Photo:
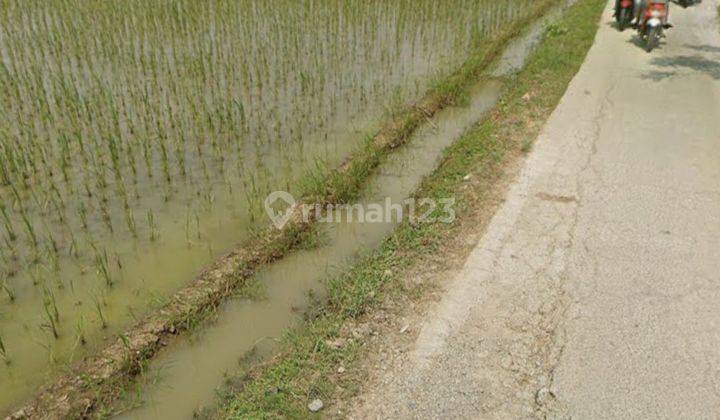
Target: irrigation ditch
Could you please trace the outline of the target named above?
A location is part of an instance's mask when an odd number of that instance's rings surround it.
[[[175,294],[168,303],[122,334],[99,353],[78,364],[57,381],[43,388],[33,400],[9,416],[13,418],[44,417],[90,417],[112,404],[135,377],[146,370],[148,364],[162,348],[174,345],[178,337],[194,329],[213,314],[250,279],[273,263],[290,258],[315,237],[317,227],[313,219],[303,220],[299,205],[293,209],[291,218],[282,230],[267,228],[202,272],[192,283]],[[538,1],[528,15],[483,44],[458,71],[432,88],[419,102],[399,113],[361,148],[336,169],[310,175],[303,182],[303,203],[348,203],[362,197],[362,193],[380,165],[398,149],[410,142],[425,123],[462,98],[473,98],[472,89],[482,80],[500,76],[487,75],[487,71],[502,55],[509,43],[527,30],[531,23],[547,13],[558,1]],[[425,174],[419,170],[413,182],[417,183]],[[496,88],[490,95],[496,100],[500,93]],[[388,230],[382,230],[376,234],[379,241]],[[482,97],[488,93],[484,91],[475,93],[475,97]],[[474,121],[467,120],[461,124],[466,126]],[[484,109],[489,109],[495,102],[491,101]],[[476,119],[477,115],[470,115],[470,119]]]

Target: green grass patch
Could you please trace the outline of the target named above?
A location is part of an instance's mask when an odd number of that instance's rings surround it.
[[[554,24],[548,27],[545,38],[522,71],[506,83],[502,99],[490,117],[482,121],[446,150],[440,167],[424,181],[416,195],[430,197],[455,196],[458,200],[458,219],[454,225],[436,224],[414,226],[403,224],[374,252],[363,259],[346,274],[327,280],[328,297],[311,308],[304,326],[285,335],[282,353],[271,362],[247,374],[236,388],[226,396],[220,415],[229,418],[303,418],[309,415],[307,404],[315,398],[321,398],[326,404],[336,399],[351,396],[357,388],[351,374],[335,375],[338,366],[352,366],[363,357],[363,340],[353,340],[342,346],[332,346],[333,340],[341,339],[342,326],[349,320],[357,319],[374,310],[379,302],[394,295],[409,292],[400,280],[404,270],[422,262],[424,255],[439,251],[441,244],[446,244],[456,228],[474,207],[488,204],[479,199],[502,174],[505,162],[511,156],[529,151],[536,136],[564,93],[568,85],[582,64],[596,34],[599,18],[606,4],[606,0],[581,0]],[[485,180],[474,192],[463,188],[467,173]]]

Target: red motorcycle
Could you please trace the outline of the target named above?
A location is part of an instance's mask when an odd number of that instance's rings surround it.
[[[645,48],[647,52],[650,52],[659,45],[660,40],[663,36],[663,30],[672,26],[668,24],[669,6],[669,0],[647,0],[647,4],[639,24],[639,33],[641,37],[645,42]]]
[[[617,6],[615,12],[615,16],[619,30],[623,31],[630,25],[633,18],[634,12],[634,0],[620,0],[616,2]]]

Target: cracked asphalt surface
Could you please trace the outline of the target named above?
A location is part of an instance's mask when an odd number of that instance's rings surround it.
[[[412,350],[398,359],[358,400],[352,417],[370,418],[720,418],[720,32],[716,21],[718,0],[705,0],[701,5],[687,9],[672,7],[671,22],[675,25],[659,48],[649,55],[635,42],[632,30],[621,33],[611,26],[611,2],[588,58],[548,122],[502,206],[463,269],[425,319]]]

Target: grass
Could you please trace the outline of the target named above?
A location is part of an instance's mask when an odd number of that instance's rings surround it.
[[[408,224],[401,225],[384,243],[380,249],[365,258],[345,274],[327,281],[328,298],[317,303],[309,313],[307,322],[299,329],[288,333],[284,340],[284,349],[280,355],[267,364],[246,374],[235,388],[227,393],[219,416],[231,418],[303,418],[308,416],[307,403],[318,397],[327,402],[351,396],[357,388],[351,374],[335,375],[338,366],[351,367],[363,358],[365,348],[361,339],[339,346],[331,344],[343,335],[343,325],[371,314],[383,300],[410,293],[401,280],[402,272],[423,263],[423,256],[439,252],[440,246],[448,244],[465,217],[477,206],[488,205],[472,197],[483,196],[502,175],[504,164],[512,157],[529,151],[542,125],[559,101],[582,62],[593,41],[606,0],[581,0],[547,31],[546,37],[523,70],[514,78],[506,81],[503,97],[491,117],[479,123],[446,151],[441,165],[422,185],[416,195],[431,197],[454,196],[458,198],[458,218],[453,225],[433,224],[414,227]],[[487,180],[478,191],[469,191],[462,186],[467,173]]]

